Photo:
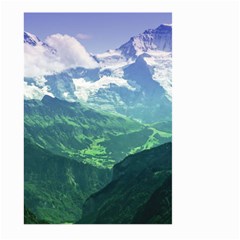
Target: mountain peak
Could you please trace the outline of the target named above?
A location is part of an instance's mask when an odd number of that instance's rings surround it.
[[[159,27],[156,28],[156,30],[159,29],[164,29],[162,28],[171,29],[172,28],[172,24],[160,24]]]
[[[155,50],[167,52],[171,52],[172,50],[172,26],[169,24],[161,24],[160,26],[155,29],[149,29],[138,35],[130,38],[130,40],[126,43],[122,45],[119,49],[122,53],[127,59],[131,58],[135,58],[140,55],[151,50]]]
[[[60,107],[73,106],[77,105],[82,106],[78,101],[78,103],[76,102],[71,102],[57,98],[58,97],[53,97],[49,95],[44,95],[44,96],[41,101],[44,105],[50,106],[55,108],[56,107]]]
[[[50,95],[44,95],[44,96],[41,101],[44,103],[52,102],[56,100],[57,100],[57,98],[49,96]]]
[[[46,43],[42,41],[35,35],[31,33],[24,31],[24,43],[30,45],[34,47],[37,46],[42,46],[49,50],[51,53],[52,54],[56,54],[57,50],[50,46]]]
[[[24,32],[24,43],[27,43],[33,46],[36,46],[38,42],[40,42],[39,38],[33,34],[32,34],[28,32]]]
[[[145,30],[143,34],[171,34],[172,30],[172,25],[170,24],[160,24],[157,28],[153,29],[151,29]]]

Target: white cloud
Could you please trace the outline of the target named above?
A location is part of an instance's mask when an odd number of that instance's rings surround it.
[[[93,37],[87,34],[82,33],[78,33],[76,36],[77,39],[82,40],[87,40],[92,38]]]
[[[96,62],[89,54],[83,46],[73,37],[66,35],[57,34],[49,36],[46,40],[47,44],[51,46],[56,49],[61,62],[68,66],[81,66],[89,68],[93,68],[97,66]]]
[[[41,44],[37,44],[36,46],[32,46],[28,44],[24,44],[25,58],[25,77],[33,77],[51,74],[56,72],[60,72],[66,69],[79,66],[87,68],[93,68],[97,67],[97,63],[89,54],[83,46],[73,37],[67,35],[55,34],[48,37],[47,36],[46,43],[58,51],[54,54],[46,47]]]
[[[50,51],[41,45],[32,46],[28,44],[24,44],[24,59],[25,71],[24,75],[27,77],[41,76],[42,75],[49,74],[55,71],[60,71],[64,69],[64,65],[57,58],[56,60],[56,56],[52,56],[50,55],[54,55],[49,52]]]

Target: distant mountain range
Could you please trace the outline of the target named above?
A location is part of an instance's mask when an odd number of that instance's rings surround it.
[[[112,112],[117,112],[141,121],[150,123],[162,120],[171,120],[171,116],[172,60],[172,26],[162,24],[158,28],[146,30],[143,33],[133,37],[126,43],[114,50],[110,50],[102,54],[92,55],[88,53],[86,57],[95,62],[93,67],[89,68],[78,66],[58,72],[53,72],[47,75],[31,76],[32,77],[25,76],[24,80],[25,84],[25,99],[42,99],[44,95],[49,95],[64,100],[72,102],[77,101],[88,103],[92,107]],[[53,61],[58,58],[58,51],[47,43],[40,41],[36,35],[24,32],[24,43],[27,49],[33,53],[39,51],[39,47],[44,49],[44,56],[47,56]]]

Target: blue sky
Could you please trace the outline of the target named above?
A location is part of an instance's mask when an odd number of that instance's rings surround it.
[[[24,30],[37,35],[42,41],[48,36],[56,33],[67,34],[74,37],[78,36],[78,40],[82,43],[89,52],[96,53],[102,53],[109,49],[114,49],[118,47],[129,40],[129,38],[140,33],[149,28],[156,28],[162,23],[172,23],[172,17],[171,13],[24,13]]]

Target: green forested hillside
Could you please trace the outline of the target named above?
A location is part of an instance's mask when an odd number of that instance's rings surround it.
[[[98,111],[76,102],[72,103],[47,96],[45,96],[42,101],[36,100],[25,101],[24,132],[25,138],[24,149],[24,198],[26,209],[31,213],[26,221],[43,221],[49,223],[72,223],[80,220],[84,223],[128,223],[141,220],[145,218],[144,208],[148,209],[147,201],[157,188],[161,187],[167,176],[171,175],[170,159],[170,147],[160,150],[153,148],[171,140],[171,122],[161,122],[153,124],[144,124],[121,115]],[[113,213],[112,205],[118,206],[118,214]],[[89,211],[89,205],[92,201],[97,203],[90,207],[91,211]],[[97,215],[93,217],[91,212],[94,208]],[[83,204],[85,210],[82,218]],[[156,221],[151,218],[145,221]],[[161,155],[166,153],[166,159]],[[104,198],[99,197],[103,194]]]
[[[90,198],[88,198],[83,207],[83,215],[79,223],[171,223],[171,192],[172,188],[171,183],[171,171],[172,147],[171,143],[167,143],[158,147],[129,156],[119,163],[114,166],[112,181],[105,187],[98,192],[93,194]],[[156,211],[153,210],[154,207]]]
[[[25,139],[24,146],[24,201],[26,208],[30,211],[39,219],[52,223],[63,223],[74,222],[79,219],[79,216],[82,212],[82,205],[83,203],[89,195],[99,190],[109,182],[111,178],[111,172],[107,169],[99,169],[88,164],[84,164],[61,156],[55,155],[48,151],[32,143],[27,139]]]
[[[132,221],[132,223],[139,224],[145,224],[143,223],[152,224],[156,223],[163,224],[171,224],[172,222],[172,176],[170,175],[158,189],[154,191],[154,192],[146,203],[139,208]]]
[[[104,113],[90,108],[75,102],[73,103],[45,96],[42,101],[33,100],[25,101],[25,113],[24,117],[25,129],[25,137],[31,140],[36,144],[58,155],[61,155],[79,161],[85,162],[98,167],[105,168],[111,168],[115,163],[120,161],[127,155],[151,148],[171,140],[171,132],[166,132],[149,125],[145,125],[121,115],[117,114]]]
[[[32,213],[29,209],[24,206],[24,224],[48,224],[48,222],[44,220],[38,219],[35,214]]]

